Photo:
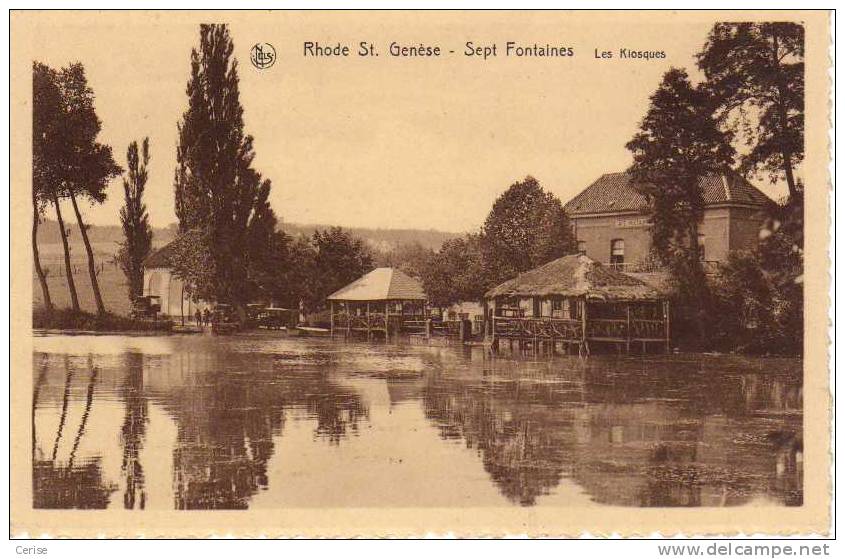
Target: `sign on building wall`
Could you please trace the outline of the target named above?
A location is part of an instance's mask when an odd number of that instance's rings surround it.
[[[615,224],[615,228],[636,228],[643,227],[648,225],[648,217],[638,217],[636,218],[622,218],[616,219]]]

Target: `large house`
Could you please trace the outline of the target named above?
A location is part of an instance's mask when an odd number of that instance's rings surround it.
[[[651,242],[646,198],[636,189],[632,176],[625,172],[605,174],[564,205],[566,213],[574,223],[579,252],[595,260],[625,271],[650,272],[649,257]],[[704,217],[699,229],[699,244],[702,250],[702,259],[708,262],[724,262],[731,251],[752,249],[756,246],[763,218],[761,210],[772,200],[740,176],[712,174],[700,179],[705,203]]]

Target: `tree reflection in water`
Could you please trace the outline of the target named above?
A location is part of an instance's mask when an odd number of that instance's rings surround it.
[[[462,438],[469,447],[477,450],[489,475],[507,499],[525,506],[535,505],[539,497],[553,491],[564,477],[572,479],[598,503],[629,506],[739,506],[759,497],[770,498],[790,506],[802,504],[801,382],[795,371],[765,371],[747,374],[748,366],[735,371],[728,367],[710,368],[705,361],[653,360],[646,361],[593,358],[589,360],[553,360],[530,363],[505,359],[488,359],[482,377],[454,371],[429,377],[423,389],[426,416],[437,425],[443,438]]]
[[[121,428],[121,440],[123,448],[123,454],[121,470],[125,478],[124,505],[125,509],[145,509],[146,495],[144,484],[144,474],[139,455],[146,432],[148,420],[148,406],[146,397],[144,393],[143,366],[144,355],[138,353],[130,352],[125,355],[126,361],[126,376],[121,392],[125,408],[124,422]]]
[[[88,366],[89,372],[83,412],[75,434],[67,461],[58,460],[59,447],[65,435],[69,408],[72,394],[72,386],[75,372],[66,356],[64,362],[65,378],[60,419],[52,447],[50,458],[45,460],[37,446],[37,435],[35,429],[35,412],[46,375],[40,373],[34,387],[33,396],[33,509],[101,509],[107,506],[112,492],[117,488],[112,484],[107,484],[103,479],[100,457],[84,460],[82,464],[75,463],[77,453],[91,412],[98,375],[98,369],[94,367],[90,356]],[[46,363],[42,363],[42,372],[46,371]]]
[[[173,478],[176,509],[246,509],[256,491],[268,488],[267,464],[274,451],[273,436],[280,436],[289,411],[296,410],[316,419],[315,438],[322,438],[331,444],[339,444],[349,431],[357,430],[359,421],[369,413],[359,396],[329,380],[326,372],[315,367],[304,367],[298,370],[276,371],[266,357],[228,354],[224,362],[213,358],[201,368],[187,371],[191,380],[174,387],[162,395],[163,404],[177,425]]]
[[[803,497],[802,387],[800,361],[697,356],[652,356],[642,359],[593,356],[588,359],[531,356],[489,357],[474,349],[367,346],[242,338],[175,337],[163,346],[170,351],[128,349],[123,353],[80,357],[36,352],[33,397],[33,505],[42,508],[102,508],[108,506],[119,479],[125,509],[150,509],[156,493],[178,509],[246,509],[260,490],[293,482],[291,475],[311,476],[305,482],[332,484],[332,468],[357,469],[386,463],[385,475],[408,475],[408,462],[391,465],[398,447],[384,440],[405,429],[425,437],[433,424],[443,439],[461,441],[479,455],[455,466],[461,478],[492,485],[516,506],[560,505],[562,496],[581,493],[596,503],[627,506],[731,506],[756,502],[801,505]],[[315,445],[343,445],[371,418],[362,394],[375,406],[384,405],[385,387],[390,407],[389,414],[375,413],[366,457],[352,444],[347,452],[303,447],[310,431]],[[289,434],[299,455],[279,456],[279,439],[288,420],[306,428],[304,444],[298,428]],[[452,473],[427,464],[413,475],[428,475],[433,485]],[[389,375],[410,368],[419,375]],[[329,456],[330,464],[314,461]]]

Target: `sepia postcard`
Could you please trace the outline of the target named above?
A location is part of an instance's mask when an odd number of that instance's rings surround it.
[[[10,197],[11,213],[10,536],[15,537],[494,537],[830,535],[832,522],[830,349],[831,15],[823,11],[21,11],[10,12]]]

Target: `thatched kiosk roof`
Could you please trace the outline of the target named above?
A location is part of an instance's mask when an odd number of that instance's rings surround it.
[[[608,300],[657,300],[661,297],[657,290],[638,279],[603,265],[584,255],[575,254],[565,256],[522,274],[493,288],[485,294],[486,299],[504,296],[554,296],[577,297],[584,296],[589,299]]]
[[[426,301],[427,297],[420,283],[400,270],[393,268],[378,268],[366,274],[357,280],[330,295],[326,300],[333,301],[385,301],[389,300],[420,301]]]

